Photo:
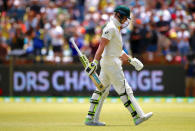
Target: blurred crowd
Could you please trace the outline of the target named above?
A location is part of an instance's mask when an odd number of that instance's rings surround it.
[[[114,8],[118,5],[122,4],[130,7],[131,11],[131,24],[121,30],[124,44],[124,50],[130,54],[140,57],[144,61],[149,62],[168,63],[185,63],[188,55],[195,52],[195,0],[0,0],[0,62],[7,59],[12,55],[22,57],[34,56],[37,57],[43,56],[43,61],[66,62],[78,62],[78,58],[76,50],[72,46],[69,40],[73,36],[78,46],[89,58],[93,58],[100,42],[102,28],[113,14]]]

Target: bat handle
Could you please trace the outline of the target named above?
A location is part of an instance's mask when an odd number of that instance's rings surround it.
[[[70,39],[70,40],[77,52],[78,52],[79,56],[80,56],[84,55],[82,53],[76,44],[73,37],[71,38]]]

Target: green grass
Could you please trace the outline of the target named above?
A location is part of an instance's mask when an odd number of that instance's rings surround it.
[[[154,115],[152,118],[138,126],[134,125],[128,111],[123,107],[122,103],[105,103],[102,112],[101,117],[101,121],[106,122],[107,126],[103,127],[94,127],[84,126],[83,122],[87,113],[89,105],[88,103],[69,103],[65,104],[61,103],[6,103],[0,102],[0,131],[54,131],[92,131],[153,131],[195,131],[195,104],[181,103],[146,103],[140,102],[141,106],[145,112],[153,111]]]

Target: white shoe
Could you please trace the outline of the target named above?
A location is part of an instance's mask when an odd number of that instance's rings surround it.
[[[107,124],[104,122],[94,121],[94,125],[97,126],[105,126]]]
[[[105,126],[106,125],[105,122],[93,121],[93,119],[86,118],[85,121],[85,125],[92,126]]]
[[[138,118],[134,120],[135,124],[136,125],[137,125],[145,121],[150,118],[153,114],[154,113],[150,112],[146,114],[141,118]]]

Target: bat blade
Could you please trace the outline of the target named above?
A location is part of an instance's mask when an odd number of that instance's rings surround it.
[[[101,91],[103,91],[105,88],[101,82],[96,72],[93,73],[89,76],[97,88]]]

